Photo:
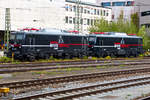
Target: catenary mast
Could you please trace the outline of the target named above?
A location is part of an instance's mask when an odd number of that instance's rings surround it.
[[[11,23],[10,19],[11,21],[10,14],[10,8],[5,8],[5,28],[4,41],[4,45],[7,45],[6,49],[7,48],[8,51],[9,41],[10,34],[11,28]]]
[[[82,16],[83,9],[80,4],[81,4],[81,0],[76,0],[75,13],[74,26],[74,30],[81,32],[82,32],[82,25],[83,21]]]

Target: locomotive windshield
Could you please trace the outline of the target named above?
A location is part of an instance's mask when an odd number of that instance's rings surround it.
[[[24,40],[24,34],[15,34],[17,33],[13,34],[13,32],[10,36],[10,42],[11,44],[16,43],[22,43],[22,40]]]
[[[22,40],[24,36],[23,34],[11,34],[10,36],[10,40]]]
[[[13,34],[10,35],[10,40],[14,40],[15,39],[15,35]]]

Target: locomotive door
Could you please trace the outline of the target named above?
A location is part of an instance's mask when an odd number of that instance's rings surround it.
[[[30,50],[35,50],[35,36],[33,35],[29,35],[28,39],[27,39],[29,43]]]
[[[82,37],[82,48],[85,52],[86,49],[87,39],[87,37]]]

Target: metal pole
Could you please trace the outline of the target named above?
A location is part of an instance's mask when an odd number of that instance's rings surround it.
[[[82,21],[81,23],[82,17],[82,13],[81,9],[82,11],[80,4],[81,0],[77,0],[76,2],[76,6],[74,7],[76,7],[75,12],[75,17],[74,30],[81,32],[82,30]]]
[[[8,52],[9,47],[9,43],[10,31],[11,27],[10,20],[10,8],[6,8],[5,13],[5,29],[4,42],[5,47],[7,45],[6,49]]]

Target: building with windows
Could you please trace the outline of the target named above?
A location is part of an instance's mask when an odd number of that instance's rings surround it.
[[[10,16],[11,30],[14,31],[28,27],[41,28],[53,28],[57,29],[74,30],[75,16],[75,9],[77,9],[76,4],[77,3],[73,0],[12,0],[0,0],[0,28],[1,32],[0,33],[4,33],[5,27],[5,14],[6,8],[10,8]],[[81,13],[82,13],[81,19],[82,23],[80,26],[82,27],[82,31],[84,32],[86,31],[87,32],[88,27],[94,24],[94,22],[96,19],[103,18],[109,21],[111,21],[111,9],[109,8],[105,8],[95,4],[90,3],[80,2],[80,6],[82,9]]]
[[[123,12],[124,20],[127,21],[125,20],[130,20],[131,18],[130,19],[131,14],[135,13],[136,11],[134,6],[135,0],[97,0],[97,3],[102,6],[105,7],[106,7],[112,8],[112,19],[113,21],[117,21],[121,13]]]
[[[138,14],[139,12],[139,16],[140,22],[139,21],[140,25],[145,25],[148,29],[150,26],[150,1],[148,0],[136,0],[135,5],[137,9]]]
[[[94,25],[94,24],[98,18],[99,19],[104,18],[106,20],[111,21],[111,15],[112,17],[111,10],[112,9],[105,7],[103,7],[99,5],[91,3],[84,2],[80,2],[78,8],[79,6],[79,12],[77,13],[80,13],[78,17],[80,21],[80,27],[79,27],[82,33],[83,32],[88,32],[88,28],[93,25]],[[73,30],[75,30],[77,19],[76,20],[77,16],[76,17],[77,9],[77,4],[75,0],[66,0],[65,7],[66,11],[65,22],[66,29]]]
[[[112,8],[112,20],[115,20],[116,21],[119,16],[122,10],[124,15],[124,20],[130,20],[130,18],[131,14],[136,13],[138,13],[139,17],[139,26],[145,25],[148,29],[150,26],[150,1],[148,0],[97,0],[97,3],[104,7],[108,7]],[[148,30],[148,34],[150,35],[150,33]]]

